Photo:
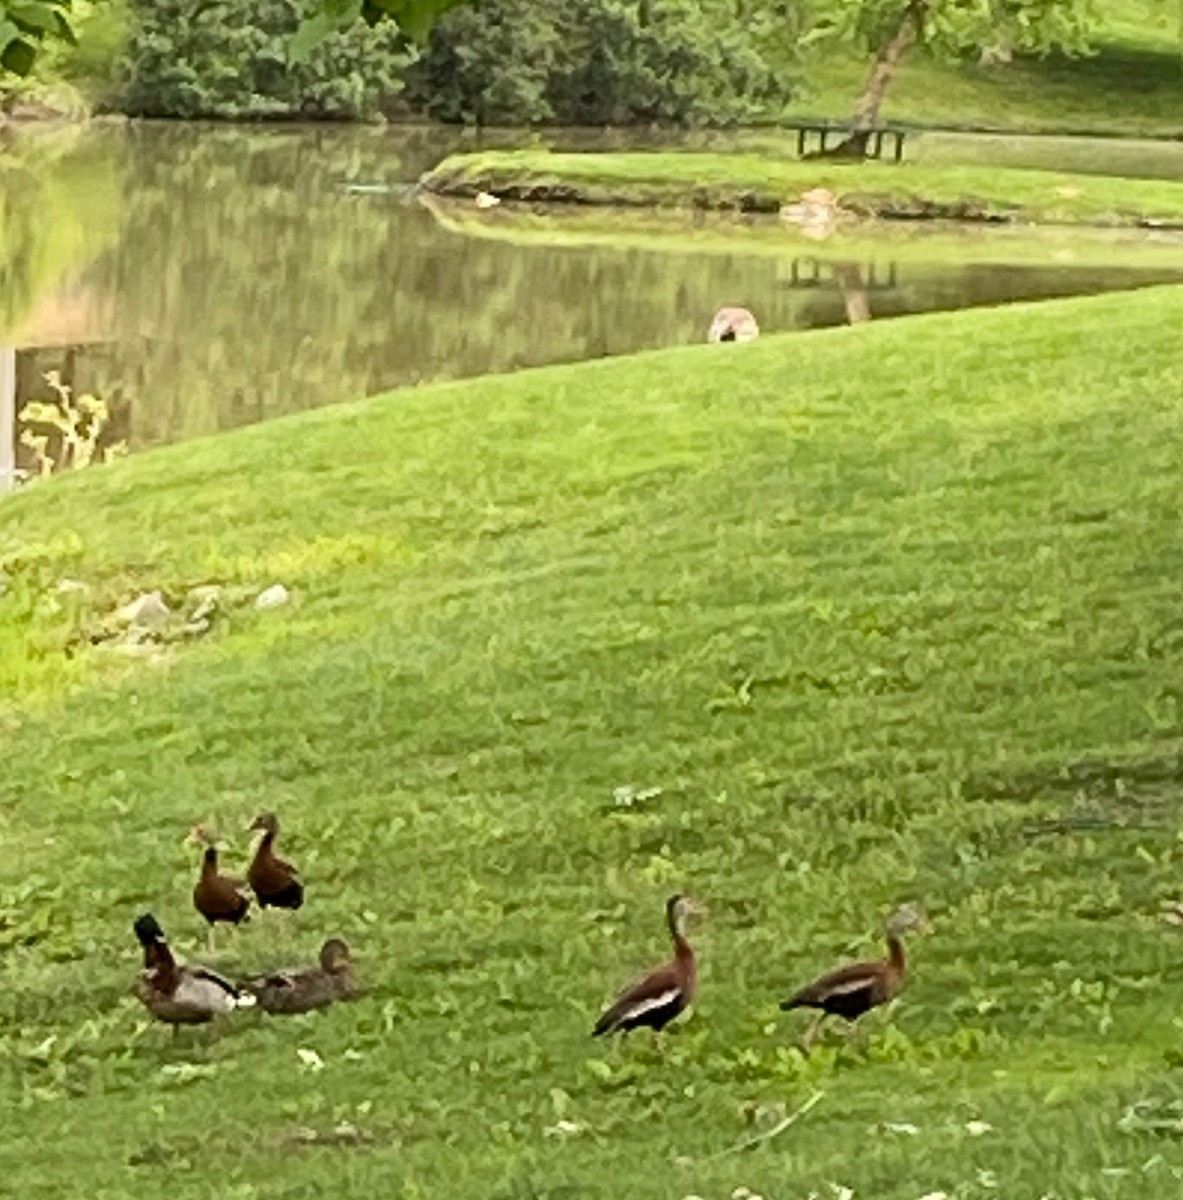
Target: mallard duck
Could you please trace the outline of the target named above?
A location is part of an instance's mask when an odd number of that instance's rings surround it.
[[[238,1007],[248,1007],[256,1003],[253,995],[241,993],[233,983],[203,967],[178,964],[154,915],[147,912],[136,919],[133,928],[144,952],[144,967],[139,976],[135,988],[137,996],[157,1019],[177,1027],[182,1024],[203,1024]]]
[[[904,983],[907,965],[902,936],[910,931],[930,932],[931,925],[921,910],[912,902],[900,906],[889,919],[886,926],[888,957],[882,960],[855,963],[832,971],[799,990],[780,1004],[784,1012],[801,1007],[821,1010],[803,1039],[802,1048],[807,1054],[827,1015],[839,1016],[853,1028],[853,1023],[870,1009],[886,1004],[898,994]]]
[[[325,942],[320,952],[319,966],[276,972],[244,981],[241,986],[255,996],[260,1009],[273,1014],[287,1014],[300,1013],[328,1006],[336,1001],[354,998],[360,991],[348,945],[342,939],[334,938]]]
[[[273,850],[279,829],[278,821],[274,813],[263,813],[250,826],[251,831],[262,830],[264,835],[259,844],[248,872],[248,881],[261,908],[274,907],[296,910],[302,906],[304,889],[299,879],[299,872],[293,865],[279,858]]]
[[[214,931],[216,923],[223,922],[236,925],[247,918],[251,900],[240,890],[242,882],[219,872],[218,851],[212,835],[205,826],[197,825],[190,832],[186,842],[205,846],[201,871],[193,893],[193,905],[209,924],[209,948],[212,953],[214,946]]]
[[[686,937],[686,926],[690,915],[706,913],[706,908],[687,896],[675,895],[669,898],[666,905],[667,922],[674,946],[674,956],[671,961],[655,969],[621,993],[617,999],[599,1018],[592,1031],[592,1037],[618,1032],[624,1033],[641,1026],[648,1026],[658,1033],[691,1004],[696,990],[697,970],[695,954]]]

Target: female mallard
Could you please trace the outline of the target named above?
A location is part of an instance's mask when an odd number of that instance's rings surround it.
[[[255,1003],[254,996],[243,994],[229,981],[203,967],[177,964],[159,924],[151,913],[145,913],[134,922],[134,931],[144,950],[144,965],[136,984],[136,995],[157,1019],[173,1025],[207,1023],[215,1017]]]
[[[240,881],[219,872],[218,851],[212,835],[203,825],[197,825],[190,832],[187,842],[205,846],[201,871],[193,892],[193,905],[209,924],[209,949],[213,951],[215,923],[220,922],[237,924],[247,918],[250,905],[249,898],[240,889]]]
[[[598,1020],[593,1030],[592,1037],[617,1032],[626,1032],[645,1025],[659,1032],[691,1004],[695,993],[697,981],[697,967],[694,953],[686,937],[686,924],[690,914],[705,913],[705,908],[687,896],[673,895],[666,903],[667,922],[674,945],[674,956],[671,961],[657,968],[623,992]]]
[[[261,908],[272,907],[299,909],[303,901],[303,886],[299,879],[299,872],[293,865],[279,858],[273,850],[279,830],[278,820],[273,813],[263,813],[250,826],[251,831],[262,830],[264,835],[260,842],[248,872],[248,880]]]
[[[241,986],[253,995],[261,1009],[272,1014],[301,1013],[328,1006],[336,1001],[354,998],[360,993],[348,945],[341,939],[334,938],[325,942],[320,952],[319,966],[278,972],[247,980]]]
[[[852,964],[830,972],[797,991],[779,1006],[786,1011],[800,1007],[820,1010],[802,1041],[802,1049],[807,1053],[825,1018],[830,1015],[839,1016],[850,1025],[870,1009],[886,1004],[898,994],[903,985],[906,971],[906,959],[902,939],[904,933],[914,930],[925,932],[932,930],[928,920],[916,905],[908,903],[898,908],[888,920],[886,928],[888,955],[886,959]]]

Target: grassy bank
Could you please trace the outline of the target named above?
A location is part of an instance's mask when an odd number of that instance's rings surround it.
[[[449,156],[420,181],[427,192],[471,197],[481,190],[509,200],[595,205],[654,206],[775,212],[815,188],[830,189],[844,212],[866,218],[913,220],[921,219],[1110,225],[1160,224],[1183,227],[1183,183],[1121,179],[1019,169],[778,160],[743,154],[653,153],[578,154],[523,150]]]
[[[1178,1196],[1178,934],[1156,912],[1179,886],[1180,689],[1181,291],[878,324],[734,347],[699,347],[406,392],[146,455],[0,499],[0,722],[7,752],[0,761],[0,1171],[15,1195],[56,1196],[84,1177],[96,1196],[122,1196],[165,1185],[173,1196],[731,1197],[740,1186],[774,1199],[849,1194],[882,1199]],[[261,807],[277,809],[309,888],[305,909],[240,929],[217,963],[255,969],[305,955],[331,930],[354,942],[372,994],[356,1005],[286,1023],[245,1015],[219,1037],[147,1028],[128,988],[138,964],[129,919],[150,905],[188,954],[200,933],[188,899],[196,864],[180,840],[193,819],[216,819],[239,866],[246,822]],[[896,1013],[860,1047],[828,1043],[806,1061],[791,1047],[803,1024],[776,1012],[786,988],[872,940],[884,911],[907,896],[925,904],[938,931],[915,947],[913,980]],[[701,1003],[662,1057],[642,1040],[615,1055],[587,1038],[604,996],[663,949],[660,903],[676,887],[707,899]],[[152,587],[173,598],[210,581],[226,587],[227,610],[206,636],[136,657],[80,642],[121,599]],[[752,1152],[734,1149],[821,1092],[809,1114]],[[248,597],[277,578],[295,591],[289,608],[256,613]]]
[[[884,118],[918,125],[1037,132],[1082,132],[1169,137],[1183,137],[1183,47],[1178,6],[1158,0],[1108,0],[1094,7],[1093,52],[1081,57],[1052,56],[1021,58],[1006,65],[982,66],[970,56],[962,63],[952,63],[914,51],[907,55],[887,95]],[[827,53],[808,65],[791,109],[794,118],[849,116],[866,76],[867,61],[851,53]]]

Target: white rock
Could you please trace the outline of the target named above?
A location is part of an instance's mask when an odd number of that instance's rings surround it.
[[[147,628],[154,628],[164,624],[170,615],[170,611],[160,591],[153,591],[139,596],[116,611],[114,617],[119,623]]]
[[[255,606],[257,610],[266,610],[276,608],[287,604],[291,598],[288,590],[283,584],[277,583],[267,588],[256,597]]]
[[[318,1072],[324,1069],[324,1063],[320,1055],[313,1049],[302,1047],[298,1047],[296,1052],[301,1064],[304,1069],[313,1072]]]
[[[62,578],[56,586],[55,592],[60,595],[73,594],[86,594],[89,590],[89,586],[84,582],[67,578]]]

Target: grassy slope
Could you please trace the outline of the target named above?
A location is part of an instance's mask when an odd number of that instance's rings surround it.
[[[423,184],[429,191],[467,196],[483,190],[511,198],[544,198],[592,204],[667,205],[766,210],[795,200],[811,188],[830,188],[843,208],[866,215],[890,215],[896,209],[914,214],[938,207],[951,215],[965,204],[979,215],[1043,223],[1131,224],[1142,218],[1175,222],[1183,220],[1183,184],[1169,181],[1123,179],[998,167],[857,164],[775,159],[749,154],[667,153],[552,153],[540,149],[453,155],[423,176]]]
[[[1183,291],[1166,291],[850,328],[729,348],[699,347],[406,392],[146,455],[0,501],[0,538],[9,577],[0,609],[0,1044],[0,1171],[15,1195],[56,1196],[85,1176],[94,1195],[253,1196],[726,1197],[741,1185],[778,1199],[853,1188],[857,1197],[1178,1197],[1180,1145],[1121,1119],[1132,1101],[1176,1102],[1178,934],[1157,921],[1158,901],[1178,888],[1183,418],[1178,337]],[[193,818],[216,817],[240,860],[243,823],[263,805],[278,808],[310,890],[293,932],[277,917],[241,930],[222,966],[255,969],[311,950],[328,930],[355,941],[374,993],[353,1007],[283,1024],[243,1017],[217,1039],[145,1028],[127,989],[138,962],[127,924],[149,904],[190,953],[198,930],[187,900],[195,863],[179,842]],[[919,896],[936,921],[894,1022],[862,1052],[825,1047],[805,1063],[790,1046],[803,1023],[775,1011],[785,987],[866,943],[889,904]],[[146,663],[60,652],[79,613],[50,593],[63,575],[88,582],[96,612],[139,588],[286,580],[300,603],[279,613],[242,609],[206,641]],[[642,1040],[616,1056],[586,1039],[603,996],[661,949],[660,902],[676,886],[709,900],[701,1004],[661,1061]],[[750,1155],[724,1152],[820,1089],[825,1096],[800,1125]],[[327,1134],[345,1120],[377,1139],[366,1149],[309,1147],[298,1130]],[[665,789],[632,809],[614,810],[612,790],[623,783]],[[316,1050],[324,1070],[303,1066],[297,1048]]]
[[[1059,56],[1018,61],[1005,67],[983,67],[971,62],[957,66],[915,53],[908,55],[887,96],[884,118],[927,125],[979,127],[1035,131],[1093,131],[1114,134],[1183,135],[1183,55],[1178,6],[1158,0],[1105,0],[1095,6],[1099,20],[1093,55],[1069,60]],[[808,71],[803,92],[790,111],[794,117],[840,117],[848,114],[866,76],[866,62],[851,54],[828,55]]]

